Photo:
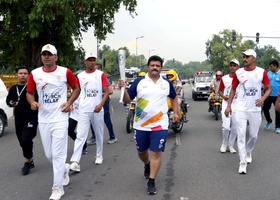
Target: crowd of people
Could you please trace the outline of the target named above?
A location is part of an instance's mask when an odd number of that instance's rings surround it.
[[[14,108],[16,134],[24,156],[24,164],[22,168],[22,174],[27,175],[35,166],[33,158],[33,139],[36,135],[38,127],[46,157],[53,165],[53,180],[52,193],[49,199],[58,200],[65,194],[64,187],[70,183],[69,171],[80,172],[81,168],[80,162],[82,155],[87,153],[87,145],[96,145],[95,165],[102,165],[103,159],[104,122],[108,128],[109,136],[108,144],[113,144],[117,141],[110,115],[110,96],[113,92],[108,79],[100,64],[96,63],[96,56],[92,53],[86,53],[84,60],[85,70],[75,75],[70,69],[57,65],[58,55],[55,46],[48,44],[41,49],[41,59],[43,66],[36,68],[29,73],[27,67],[17,67],[16,74],[19,82],[10,89],[6,101],[7,105]],[[269,62],[270,70],[268,74],[263,68],[257,67],[255,63],[257,56],[255,50],[249,49],[243,52],[243,65],[241,69],[238,59],[232,59],[229,63],[229,74],[223,76],[221,71],[216,72],[216,78],[211,85],[217,90],[223,99],[222,108],[222,144],[220,148],[220,153],[237,153],[233,147],[236,140],[240,159],[238,173],[247,174],[247,164],[252,163],[252,153],[256,143],[261,122],[262,110],[268,123],[263,127],[268,130],[272,123],[269,111],[273,103],[275,106],[275,133],[280,133],[279,113],[280,109],[280,78],[277,60]],[[179,121],[180,106],[182,99],[182,85],[175,71],[169,70],[164,78],[160,75],[163,65],[163,59],[158,56],[151,56],[147,63],[147,73],[135,79],[131,86],[124,93],[123,102],[128,104],[136,97],[137,103],[137,111],[134,117],[134,137],[139,159],[143,162],[144,176],[148,181],[147,186],[148,194],[153,195],[157,193],[155,181],[162,163],[162,155],[164,151],[168,133],[167,98],[171,100],[173,111],[173,122]],[[68,134],[74,141],[73,153],[70,159],[70,164],[66,163],[68,143]],[[119,88],[125,87],[125,80],[119,80],[118,84]],[[67,86],[71,86],[71,96],[67,97]],[[249,125],[249,137],[246,141],[246,131]],[[90,129],[93,135],[87,140]]]

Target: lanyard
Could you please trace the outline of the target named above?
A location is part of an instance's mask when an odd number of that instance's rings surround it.
[[[18,102],[20,99],[20,97],[23,91],[27,85],[26,83],[23,88],[22,88],[20,92],[19,93],[18,85],[17,83],[16,87],[18,98]]]

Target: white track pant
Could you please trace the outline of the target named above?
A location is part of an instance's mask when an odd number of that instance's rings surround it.
[[[222,117],[222,143],[228,146],[233,146],[237,136],[236,128],[235,123],[234,112],[232,112],[232,115],[228,117],[226,117],[224,113],[226,111],[224,110],[221,111]]]
[[[258,137],[259,128],[261,123],[261,111],[252,112],[238,111],[238,109],[235,113],[235,118],[237,133],[237,141],[238,149],[239,153],[240,163],[246,163],[245,156],[246,158],[246,153],[251,153],[253,150]],[[249,123],[249,138],[247,144],[246,141],[246,134],[247,120]]]
[[[64,172],[65,172],[66,168],[65,164],[67,156],[68,134],[68,119],[67,121],[63,121],[52,123],[39,123],[39,129],[42,142],[45,154],[48,160],[52,163],[53,169],[53,188],[56,187],[63,188],[62,184]]]
[[[74,151],[72,156],[70,160],[72,162],[77,162],[79,163],[81,158],[83,146],[87,138],[90,127],[90,123],[92,124],[96,137],[96,156],[102,156],[103,152],[103,147],[104,127],[104,112],[103,110],[98,113],[90,112],[80,112],[77,127],[77,137],[74,143]]]

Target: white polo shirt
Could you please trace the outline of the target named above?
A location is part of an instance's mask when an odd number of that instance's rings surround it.
[[[167,114],[168,110],[167,101],[167,96],[173,99],[177,96],[174,88],[171,82],[167,79],[160,76],[160,77],[155,84],[149,77],[147,73],[146,76],[137,78],[132,84],[130,88],[128,89],[128,93],[131,99],[137,98],[137,104],[136,113],[134,117],[134,124],[133,128],[139,130],[147,131],[151,131],[168,130],[168,118]]]

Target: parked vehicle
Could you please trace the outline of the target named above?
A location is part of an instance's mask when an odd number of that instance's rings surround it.
[[[8,124],[8,120],[13,116],[13,109],[7,106],[6,102],[6,98],[8,94],[7,88],[1,78],[0,80],[0,138],[4,133],[5,128]]]

